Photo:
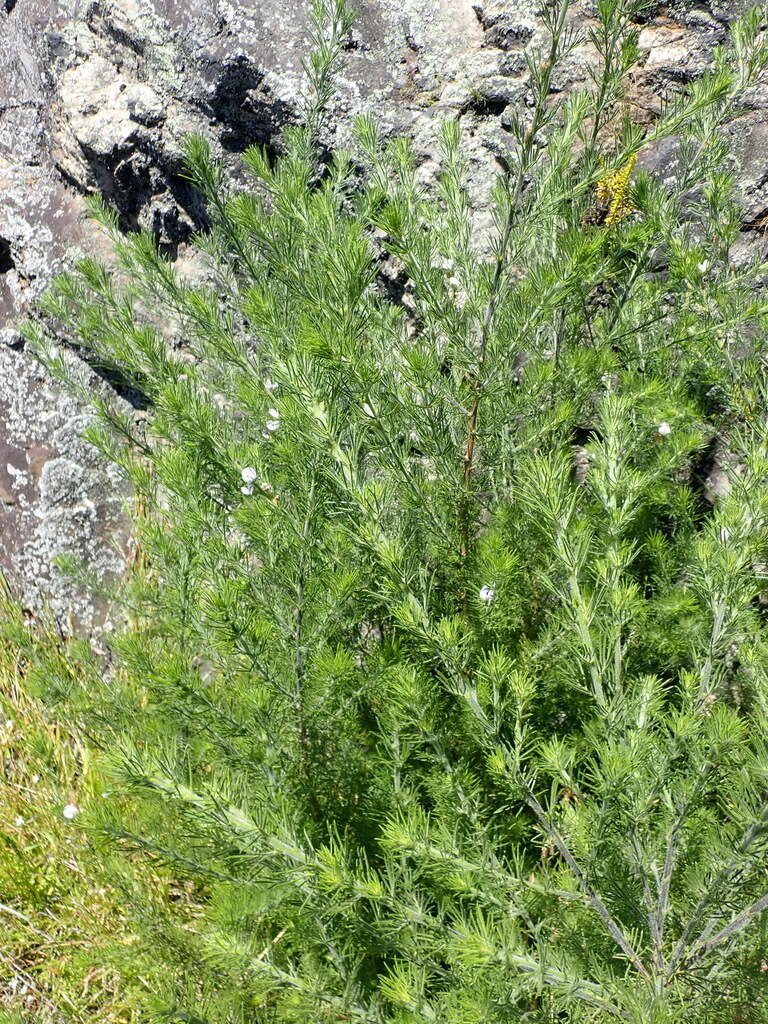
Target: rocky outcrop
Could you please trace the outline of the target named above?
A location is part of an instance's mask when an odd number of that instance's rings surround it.
[[[304,83],[302,63],[308,51],[308,0],[204,0],[0,0],[0,342],[0,550],[0,564],[33,610],[50,600],[60,617],[72,613],[78,623],[90,629],[106,611],[86,604],[58,575],[51,558],[71,550],[101,574],[119,573],[125,558],[126,531],[121,483],[79,437],[88,415],[59,390],[25,354],[15,327],[50,279],[77,251],[105,245],[84,217],[84,195],[99,191],[119,210],[124,228],[150,227],[171,257],[186,260],[185,244],[204,214],[182,174],[181,141],[189,132],[203,132],[215,142],[236,178],[239,152],[252,142],[277,146],[282,129],[300,116]],[[538,3],[526,0],[361,0],[338,98],[330,120],[330,133],[343,138],[351,113],[373,108],[386,131],[406,131],[413,136],[425,179],[434,171],[436,126],[447,113],[460,117],[479,232],[484,231],[488,195],[499,156],[507,144],[509,116],[527,100],[525,50],[543,35]],[[653,119],[665,93],[694,78],[711,63],[713,47],[726,39],[730,20],[746,6],[741,0],[703,0],[695,6],[682,0],[650,9],[640,35],[641,57],[631,85],[636,118]],[[762,246],[762,227],[768,220],[768,91],[754,88],[748,108],[731,127],[744,203],[745,238],[750,246]],[[587,43],[576,49],[555,84],[560,91],[585,80],[592,55]],[[672,174],[675,153],[670,148],[645,155],[646,165]],[[574,3],[572,18],[587,29],[594,9],[587,3]]]

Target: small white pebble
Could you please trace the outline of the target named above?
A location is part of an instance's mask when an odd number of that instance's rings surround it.
[[[487,604],[491,603],[495,597],[495,590],[491,587],[487,585],[483,585],[480,590],[478,595],[480,600],[481,601]]]
[[[14,820],[14,825],[19,828],[25,824],[25,820],[22,815],[18,815]]]
[[[267,421],[265,425],[267,431],[271,433],[279,429],[280,424],[279,420],[273,419]]]
[[[280,414],[278,410],[271,407],[268,412],[271,419],[280,420]]]
[[[256,470],[252,467],[246,467],[241,470],[241,477],[243,481],[247,484],[253,483],[256,479],[257,475]]]
[[[40,781],[40,775],[36,774],[32,776],[31,780],[33,784],[38,784]]]
[[[264,381],[264,386],[267,391],[271,393],[277,389],[278,385],[274,382],[267,378]]]
[[[657,433],[662,436],[666,436],[672,433],[672,429],[668,422],[662,421],[658,426]]]
[[[262,482],[259,486],[260,490],[264,493],[272,493],[273,488],[270,484],[266,482]]]
[[[253,486],[249,484],[247,485],[243,485],[240,489],[243,495],[249,496],[253,494]]]
[[[79,812],[79,808],[73,804],[67,804],[64,808],[62,813],[65,819],[72,820],[76,817]]]

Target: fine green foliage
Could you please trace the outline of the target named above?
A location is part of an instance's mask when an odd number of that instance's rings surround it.
[[[189,173],[207,200],[212,227],[196,241],[209,263],[209,283],[190,286],[145,234],[120,235],[108,210],[95,210],[114,236],[118,273],[86,260],[58,282],[44,312],[93,361],[147,397],[148,414],[138,421],[101,395],[93,439],[128,475],[144,510],[137,524],[144,564],[121,593],[128,625],[112,644],[119,668],[107,692],[71,686],[66,700],[110,752],[116,782],[141,802],[146,828],[107,815],[102,827],[205,888],[204,913],[195,926],[197,999],[179,994],[165,1008],[172,1019],[214,1021],[504,1022],[624,1020],[641,1024],[767,1021],[768,639],[765,580],[768,561],[766,318],[763,264],[728,260],[740,226],[720,126],[768,60],[757,12],[740,21],[709,72],[673,101],[646,134],[621,113],[622,83],[636,57],[632,2],[601,0],[592,41],[602,58],[591,89],[553,99],[552,76],[576,43],[564,0],[548,7],[546,50],[530,57],[531,103],[512,126],[514,144],[495,193],[496,234],[477,239],[465,190],[458,123],[444,125],[442,170],[433,188],[422,187],[407,140],[380,141],[372,119],[357,122],[354,150],[325,157],[316,140],[346,24],[343,3],[329,4],[332,26],[314,68],[318,100],[275,158],[254,148],[244,155],[253,188],[232,192],[204,140],[188,142]],[[675,181],[628,173],[638,151],[665,137],[677,146]],[[77,376],[40,324],[28,331],[48,365],[77,386]],[[705,478],[717,459],[724,482],[711,494]],[[602,220],[596,196],[613,204]]]

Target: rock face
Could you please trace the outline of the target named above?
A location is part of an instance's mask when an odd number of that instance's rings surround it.
[[[0,348],[0,424],[0,532],[5,568],[20,590],[27,608],[35,611],[45,604],[51,606],[64,630],[91,629],[103,620],[108,609],[85,594],[64,585],[55,572],[55,558],[72,554],[101,578],[118,573],[126,562],[129,540],[124,513],[125,489],[115,468],[100,464],[96,451],[80,437],[89,417],[72,398],[50,384],[38,362],[22,352]]]
[[[185,259],[185,244],[202,217],[196,198],[182,176],[181,141],[188,132],[202,132],[212,139],[237,175],[237,154],[252,142],[270,145],[299,114],[305,85],[302,63],[309,49],[307,0],[67,0],[0,0],[0,405],[0,565],[33,611],[49,601],[57,613],[91,629],[104,615],[61,579],[50,561],[55,554],[74,551],[101,575],[119,573],[125,557],[124,493],[119,482],[79,437],[88,415],[51,383],[23,350],[16,326],[51,278],[76,252],[105,245],[84,217],[83,197],[98,190],[119,210],[124,228],[150,227],[171,256]],[[361,0],[330,130],[343,138],[349,114],[373,108],[386,130],[409,132],[414,138],[425,178],[434,168],[436,127],[445,115],[459,116],[480,228],[510,113],[527,101],[526,48],[541,40],[540,4],[529,0]],[[634,116],[650,120],[658,111],[661,94],[697,76],[711,63],[713,47],[727,38],[729,22],[747,6],[742,0],[675,0],[650,12],[640,34],[641,57],[633,81]],[[732,127],[744,205],[745,239],[760,246],[768,213],[768,89],[753,89],[749,108]],[[586,43],[575,51],[555,86],[561,90],[585,80],[591,55]],[[590,2],[574,3],[572,19],[587,28],[593,12]],[[663,174],[669,156],[662,150],[648,159]]]

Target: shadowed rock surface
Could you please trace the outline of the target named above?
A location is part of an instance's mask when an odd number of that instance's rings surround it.
[[[239,152],[252,143],[278,144],[280,132],[297,117],[305,85],[301,62],[308,52],[308,0],[241,0],[240,4],[194,0],[9,0],[0,6],[0,484],[0,563],[32,612],[49,601],[61,619],[89,630],[105,616],[59,576],[50,559],[61,552],[74,552],[102,576],[120,573],[126,554],[125,492],[118,478],[78,436],[89,415],[57,387],[24,352],[15,327],[52,277],[78,251],[104,251],[104,241],[84,217],[84,195],[98,191],[118,208],[124,228],[150,227],[168,252],[185,266],[185,244],[203,214],[181,171],[181,141],[188,132],[202,132],[214,141],[236,177]],[[479,235],[488,227],[487,198],[508,138],[505,128],[510,112],[526,102],[528,80],[523,52],[542,38],[538,4],[525,0],[360,0],[339,97],[330,119],[330,134],[343,140],[350,114],[373,108],[386,131],[407,131],[413,136],[425,179],[434,171],[436,129],[445,115],[460,116]],[[661,4],[650,12],[640,35],[641,58],[631,84],[636,118],[650,120],[659,111],[662,96],[696,77],[711,63],[713,46],[727,39],[729,21],[748,6],[740,0]],[[762,247],[768,207],[768,90],[760,85],[751,91],[748,108],[731,127],[744,206],[744,248]],[[592,55],[587,44],[576,50],[555,85],[560,91],[583,81]],[[661,175],[674,172],[674,150],[667,145],[643,156],[645,164]],[[589,3],[574,4],[572,18],[587,28],[593,10]]]

